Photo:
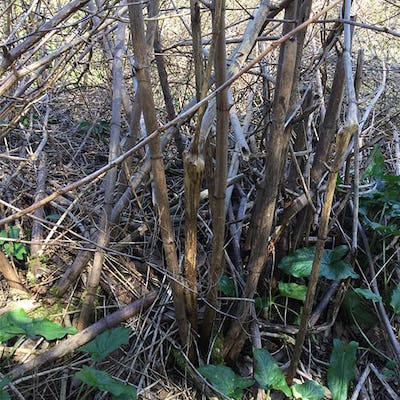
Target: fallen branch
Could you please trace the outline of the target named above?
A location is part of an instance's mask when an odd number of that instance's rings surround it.
[[[107,316],[78,333],[70,337],[51,349],[41,354],[29,361],[16,367],[9,372],[6,376],[14,380],[21,377],[27,373],[45,364],[51,363],[64,356],[71,353],[93,339],[98,335],[108,329],[112,328],[133,317],[143,310],[148,309],[157,297],[157,292],[151,292],[151,293],[131,303],[125,307]]]

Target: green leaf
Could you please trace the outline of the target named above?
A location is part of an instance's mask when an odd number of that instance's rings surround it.
[[[82,121],[79,123],[79,127],[83,130],[87,130],[92,124],[90,122],[86,121]]]
[[[45,216],[46,220],[54,222],[56,222],[60,219],[61,215],[59,214],[50,214]]]
[[[8,384],[12,382],[11,378],[9,376],[5,375],[1,378],[0,379],[0,387],[1,389],[8,385]]]
[[[232,369],[226,366],[222,365],[203,365],[198,368],[199,373],[206,379],[219,391],[228,397],[239,400],[243,398],[243,389],[244,389],[252,385],[254,382],[252,379],[240,377],[241,376],[236,375]]]
[[[5,341],[15,336],[23,334],[33,336],[39,335],[45,337],[46,340],[51,340],[63,338],[66,334],[73,334],[77,332],[76,328],[72,327],[64,327],[45,318],[29,318],[24,309],[17,309],[1,315],[0,318],[0,342]]]
[[[357,278],[358,276],[353,269],[352,265],[341,259],[348,253],[348,248],[345,244],[337,247],[333,250],[325,249],[321,260],[320,271],[320,276],[324,277],[331,280],[341,280],[350,277]],[[315,247],[308,247],[299,249],[283,258],[278,266],[284,272],[295,277],[307,277],[311,274],[312,266],[315,254]]]
[[[290,254],[282,258],[281,262],[279,263],[278,268],[284,272],[295,277],[301,278],[302,277],[307,277],[310,275],[315,252],[315,247],[308,247],[306,248],[301,248]]]
[[[286,382],[285,378],[281,370],[276,362],[267,350],[262,348],[253,348],[253,355],[256,362],[256,367],[254,372],[254,376],[261,388],[269,390],[272,389],[278,390],[283,392],[286,396],[290,397],[292,393],[289,387]]]
[[[373,177],[377,179],[381,178],[383,176],[385,169],[385,160],[382,152],[380,148],[376,145],[375,145],[373,150],[375,154],[365,170],[362,179]]]
[[[236,290],[234,282],[232,278],[226,275],[222,275],[219,280],[219,288],[222,293],[226,296],[231,297],[235,297],[236,295]]]
[[[371,220],[366,216],[364,216],[363,219],[363,223],[374,231],[382,235],[387,235],[400,236],[400,231],[399,227],[395,224],[394,223],[388,224],[383,224],[375,222]],[[390,215],[390,212],[387,212],[387,215]]]
[[[396,315],[400,313],[400,284],[398,284],[394,289],[392,293],[390,304],[392,307]]]
[[[17,239],[19,238],[19,234],[20,230],[17,226],[10,226],[8,229],[8,237],[13,239]]]
[[[377,295],[369,289],[363,288],[357,288],[353,291],[362,297],[368,300],[372,300],[374,302],[381,302],[382,300],[381,296]]]
[[[320,273],[321,276],[331,280],[342,280],[350,277],[354,278],[358,278],[359,276],[354,270],[350,263],[349,263],[341,259],[347,254],[348,250],[348,246],[342,245],[338,246],[332,250],[326,249],[324,250],[321,262]]]
[[[342,280],[346,279],[350,277],[355,279],[359,277],[359,276],[354,270],[350,263],[343,261],[335,261],[337,262],[328,263],[322,262],[321,265],[320,275],[325,278],[331,280]]]
[[[116,327],[118,328],[110,329],[105,331],[99,335],[89,343],[79,348],[79,351],[84,352],[90,353],[93,361],[100,361],[106,357],[115,350],[119,348],[123,344],[129,344],[129,339],[130,329],[125,327]]]
[[[27,252],[25,245],[22,243],[13,243],[13,249],[12,254],[16,259],[20,261],[24,260],[24,256],[28,253]]]
[[[279,281],[278,284],[279,291],[281,295],[290,298],[304,301],[306,297],[307,288],[305,285],[301,285],[294,283],[286,283]]]
[[[24,244],[16,242],[6,242],[0,239],[0,245],[3,245],[4,251],[8,257],[14,257],[18,260],[22,261],[27,253],[26,247]],[[20,230],[17,226],[10,226],[7,231],[0,231],[0,237],[6,238],[17,239],[19,238],[19,234]]]
[[[3,231],[0,231],[0,238],[8,238],[8,235],[6,231],[5,230],[1,230]],[[0,245],[4,245],[5,241],[4,240],[0,240]]]
[[[314,381],[310,380],[300,384],[295,384],[291,386],[292,391],[294,399],[311,400],[319,400],[325,398],[325,391],[322,385]]]
[[[340,245],[331,250],[324,250],[324,254],[325,253],[329,254],[329,260],[332,261],[337,261],[343,259],[347,254],[349,250],[349,247],[346,245]]]
[[[77,329],[74,327],[64,327],[57,323],[51,321],[45,318],[34,318],[31,323],[27,327],[27,334],[33,336],[38,335],[42,336],[47,340],[52,340],[59,339],[63,338],[66,334],[73,334],[77,333]]]
[[[28,321],[23,319],[26,318],[26,312],[22,309],[17,309],[0,315],[0,343],[7,341],[13,337],[21,334],[25,334],[25,330],[19,326],[19,323]]]
[[[82,381],[84,383],[99,390],[111,393],[115,399],[137,400],[137,390],[132,386],[123,383],[117,380],[112,377],[107,373],[88,366],[83,366],[82,370],[75,373],[75,377]]]
[[[347,313],[350,318],[355,320],[359,324],[363,324],[369,327],[373,326],[378,322],[375,313],[370,312],[371,307],[368,306],[368,301],[363,297],[355,293],[355,292],[352,288],[346,292],[343,302],[342,306],[343,310]]]
[[[5,375],[0,380],[0,400],[10,400],[11,398],[6,389],[3,388],[8,385],[11,381],[11,379],[9,376]]]
[[[334,339],[334,347],[330,359],[330,365],[328,371],[328,386],[332,394],[333,400],[347,400],[348,385],[354,377],[354,372],[356,356],[356,351],[358,347],[358,343],[353,341],[346,345],[337,339]]]
[[[398,369],[399,365],[393,360],[388,360],[385,366],[381,371],[384,376],[396,379],[396,378],[398,375],[396,370]]]

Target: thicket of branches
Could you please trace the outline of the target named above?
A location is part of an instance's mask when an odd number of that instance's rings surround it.
[[[400,301],[396,303],[396,290],[400,291],[399,212],[400,160],[398,91],[399,87],[399,7],[395,2],[284,0],[278,3],[213,0],[125,2],[96,0],[52,1],[6,1],[1,4],[0,109],[0,226],[2,238],[0,256],[2,314],[15,308],[37,309],[64,325],[77,327],[80,332],[48,348],[47,342],[28,342],[12,351],[10,343],[3,343],[2,374],[10,376],[9,387],[15,398],[78,398],[81,389],[72,372],[87,361],[75,350],[107,329],[123,323],[132,329],[129,343],[100,363],[101,368],[138,388],[142,398],[168,398],[169,393],[191,398],[209,389],[195,369],[200,365],[226,363],[243,376],[251,374],[251,348],[267,348],[284,368],[289,385],[295,378],[318,379],[324,385],[333,338],[360,341],[357,370],[364,378],[353,396],[388,398],[400,387],[395,377],[369,376],[371,362],[383,369],[388,359],[400,363],[399,324]],[[327,278],[323,265],[327,264],[326,251],[341,247],[349,273]],[[293,254],[311,254],[309,275],[288,274],[280,262],[294,263]],[[306,288],[300,297],[284,293],[282,284],[295,284]],[[254,385],[245,397],[262,399],[265,392]],[[369,315],[357,319],[366,307]],[[364,290],[358,298],[356,289]]]

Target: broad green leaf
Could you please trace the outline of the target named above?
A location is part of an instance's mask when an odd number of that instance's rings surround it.
[[[330,365],[328,371],[328,386],[332,394],[333,400],[346,400],[347,398],[348,386],[350,382],[354,377],[354,372],[356,356],[356,352],[358,347],[358,343],[353,341],[346,345],[337,339],[334,339],[334,347],[330,359]]]
[[[295,283],[286,283],[279,281],[278,286],[280,294],[286,297],[290,298],[304,301],[306,297],[307,289],[308,288],[304,285],[300,285]]]
[[[112,394],[114,399],[123,400],[137,400],[137,390],[132,386],[123,383],[117,380],[112,377],[107,373],[88,366],[83,366],[82,370],[75,373],[75,377],[82,381],[84,383],[101,391],[108,392]]]
[[[267,350],[262,348],[253,348],[253,355],[256,362],[256,367],[254,373],[254,377],[260,386],[261,388],[269,390],[272,389],[278,390],[283,392],[286,396],[290,397],[292,393],[289,387],[286,382],[285,378],[281,370],[276,362]]]
[[[99,361],[103,359],[123,344],[129,344],[129,339],[130,329],[125,327],[116,327],[118,328],[110,329],[105,331],[99,335],[89,343],[79,348],[79,351],[84,352],[88,352],[91,356],[93,361]]]
[[[219,288],[220,290],[225,296],[234,297],[236,296],[236,291],[234,282],[232,278],[226,275],[222,275],[219,280]]]
[[[396,369],[398,369],[398,364],[393,360],[388,360],[385,366],[381,371],[384,376],[396,379],[397,376]]]
[[[236,375],[232,369],[226,366],[222,365],[203,365],[198,368],[199,373],[208,381],[219,391],[228,397],[237,400],[243,399],[243,389],[244,389],[252,385],[254,382],[252,379],[240,377],[241,376]]]
[[[318,400],[323,399],[325,395],[325,391],[322,385],[314,381],[310,380],[300,384],[295,384],[291,386],[292,391],[294,399],[311,400]]]
[[[349,277],[354,278],[358,278],[359,276],[354,270],[350,263],[342,260],[338,261],[329,262],[325,262],[324,257],[323,258],[321,265],[320,275],[325,278],[331,280],[343,280],[349,278]]]
[[[354,272],[352,265],[345,261],[343,259],[348,252],[349,248],[345,245],[340,245],[342,246],[338,246],[332,250],[326,249],[324,250],[321,262],[320,273],[321,276],[331,280],[342,280],[348,278],[348,277],[357,278],[360,276]]]
[[[390,304],[392,307],[395,313],[396,314],[400,313],[400,284],[398,284],[395,288],[392,293]]]
[[[10,400],[11,398],[8,393],[6,389],[3,388],[8,385],[11,381],[11,378],[10,378],[6,375],[0,379],[0,400]]]
[[[362,179],[373,177],[377,179],[381,178],[383,176],[385,169],[385,162],[383,154],[380,148],[376,145],[374,147],[374,155],[364,172]]]
[[[8,238],[8,236],[7,231],[3,230],[1,231],[0,232],[0,238]],[[4,240],[0,240],[0,245],[4,245],[5,241]]]
[[[346,245],[340,245],[331,250],[326,250],[323,252],[329,255],[328,259],[331,261],[335,261],[343,259],[347,254],[349,250],[349,247]]]
[[[0,240],[0,245],[3,245],[5,253],[9,257],[14,257],[18,260],[22,261],[27,253],[26,247],[23,243],[13,242],[5,242],[4,240]],[[20,229],[15,226],[10,226],[7,231],[4,230],[0,232],[0,237],[6,238],[17,239],[19,238],[19,233]]]
[[[355,320],[360,324],[364,324],[370,327],[374,326],[378,322],[375,313],[369,311],[372,309],[368,306],[368,301],[363,297],[355,293],[354,289],[349,289],[345,295],[342,306],[343,310],[347,313],[349,317]]]
[[[9,376],[5,375],[1,378],[0,379],[0,388],[3,388],[13,381],[11,379]]]
[[[388,224],[383,224],[375,222],[371,220],[366,216],[364,216],[363,219],[363,223],[370,228],[376,232],[382,235],[387,235],[400,236],[400,231],[399,227],[395,224],[394,223]]]
[[[307,277],[310,275],[315,252],[315,247],[309,247],[305,248],[301,248],[290,254],[282,258],[282,259],[278,266],[281,270],[288,274],[299,278],[303,277]]]
[[[23,243],[19,243],[15,242],[17,243],[8,243],[12,245],[12,250],[10,250],[11,255],[20,261],[24,260],[24,256],[28,253],[27,252],[25,245]]]
[[[26,314],[26,312],[22,309],[17,309],[0,315],[0,343],[8,340],[15,336],[20,335],[26,333],[24,328],[19,325],[29,323],[29,319]]]
[[[0,342],[5,341],[17,335],[27,335],[34,336],[38,335],[42,336],[47,340],[59,339],[63,337],[67,334],[73,334],[77,332],[76,328],[72,327],[64,327],[45,318],[30,318],[23,309],[16,309],[0,316]]]
[[[52,340],[59,339],[63,338],[66,334],[73,334],[77,333],[77,329],[74,327],[64,327],[57,323],[51,321],[45,318],[33,318],[31,324],[27,326],[27,335],[33,336],[38,335],[42,336],[47,340]]]
[[[61,215],[59,214],[48,214],[50,215],[46,215],[46,220],[54,222],[56,222],[60,219]]]
[[[374,302],[381,302],[382,300],[381,296],[377,295],[369,289],[363,288],[358,288],[354,289],[354,292],[368,300],[372,300]]]
[[[357,278],[358,276],[353,269],[351,265],[342,259],[348,253],[348,247],[344,245],[343,246],[339,246],[332,250],[328,249],[325,249],[321,260],[320,271],[320,276],[324,277],[331,280],[341,280],[350,277]],[[278,266],[284,272],[295,277],[307,277],[311,274],[312,266],[315,254],[315,247],[308,247],[299,249],[283,258]]]
[[[8,230],[8,237],[13,239],[17,239],[19,238],[19,234],[20,230],[17,226],[10,226]]]

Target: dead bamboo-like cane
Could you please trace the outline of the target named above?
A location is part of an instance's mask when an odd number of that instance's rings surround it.
[[[189,319],[196,332],[198,327],[197,313],[197,215],[200,198],[200,194],[205,165],[203,152],[203,148],[199,145],[203,119],[206,108],[206,103],[199,108],[197,117],[196,128],[192,142],[188,151],[183,152],[184,172],[185,212],[185,244],[184,275],[188,286],[185,291],[186,307]],[[204,71],[202,65],[196,68],[196,86],[200,84],[200,90],[196,97],[200,100],[205,97],[208,90],[216,46],[213,33],[213,39],[209,51],[209,60]],[[195,41],[201,40],[200,26],[193,26],[200,23],[199,16],[196,10],[192,10],[192,29],[194,37],[194,53],[201,51],[199,44],[195,45]],[[202,57],[194,57],[195,65],[202,62]],[[191,6],[198,7],[198,4],[192,3]]]
[[[86,289],[86,295],[84,299],[80,316],[78,323],[78,329],[83,329],[90,323],[96,298],[96,293],[100,282],[100,278],[104,257],[104,249],[109,243],[111,223],[110,223],[112,208],[114,200],[114,191],[116,183],[118,170],[116,166],[108,172],[105,179],[104,201],[101,220],[97,240],[98,247],[95,253],[92,267],[89,273]],[[117,41],[114,54],[113,67],[113,89],[112,112],[112,120],[110,137],[109,160],[115,159],[119,153],[122,99],[121,101],[121,92],[123,77],[123,53],[125,38],[125,24],[120,23],[117,32]]]
[[[267,150],[268,154],[264,177],[257,195],[252,220],[252,238],[253,242],[248,267],[250,271],[246,282],[245,297],[250,299],[254,297],[260,275],[264,267],[266,255],[268,251],[268,238],[272,229],[275,213],[275,206],[284,164],[288,150],[290,134],[285,127],[285,120],[288,112],[289,104],[292,93],[292,86],[295,72],[297,45],[296,39],[286,42],[281,46],[277,82],[275,92],[272,127]],[[224,355],[230,359],[235,359],[239,354],[246,339],[243,328],[247,324],[250,313],[250,303],[246,301],[239,304],[238,313],[238,318],[232,322],[225,341]],[[297,6],[295,1],[286,9],[285,18],[289,20],[296,20]],[[292,23],[286,23],[284,27],[284,34],[292,29]]]
[[[43,208],[39,208],[34,212],[34,216],[38,218],[33,220],[32,225],[32,241],[30,254],[30,258],[28,263],[29,267],[29,272],[33,275],[31,275],[34,280],[40,276],[43,273],[42,268],[42,264],[39,257],[40,257],[42,249],[43,231],[41,221],[38,219],[44,219],[44,212]],[[35,197],[35,201],[40,201],[45,195],[45,187],[47,176],[47,167],[46,162],[47,158],[45,153],[42,153],[39,157],[37,164],[38,173],[37,176],[37,185]]]
[[[345,83],[349,101],[347,113],[346,124],[342,130],[337,134],[336,141],[336,151],[334,160],[328,178],[327,187],[324,204],[321,213],[316,249],[309,281],[307,293],[300,325],[290,365],[287,376],[287,382],[291,384],[296,373],[307,331],[310,316],[312,311],[316,288],[318,282],[320,266],[324,249],[326,238],[328,233],[330,214],[336,186],[337,175],[341,168],[348,145],[353,135],[358,129],[358,116],[357,101],[355,93],[350,54],[351,44],[351,38],[350,25],[345,25],[344,32],[344,49],[343,53],[345,74]],[[344,13],[346,18],[350,21],[350,14],[351,2],[346,0]]]
[[[191,25],[193,45],[193,53],[195,72],[196,92],[196,96],[198,102],[201,99],[203,83],[204,79],[204,75],[202,47],[201,18],[200,7],[199,0],[190,0],[191,20]]]
[[[159,137],[154,137],[149,144],[151,163],[151,167],[153,175],[156,205],[160,224],[162,241],[166,260],[166,265],[171,276],[172,276],[171,283],[176,318],[180,336],[183,347],[187,350],[190,342],[190,330],[185,308],[185,299],[175,244],[173,231],[169,208],[168,194],[164,166],[161,149],[161,145]],[[132,34],[136,66],[136,72],[142,97],[143,114],[148,132],[153,132],[158,130],[158,126],[153,95],[151,85],[150,67],[147,59],[144,32],[144,25],[142,9],[142,1],[129,4],[130,27]]]
[[[218,307],[218,282],[224,268],[223,252],[224,248],[225,222],[226,210],[225,203],[227,182],[228,162],[227,164],[229,115],[227,90],[219,92],[216,98],[216,146],[215,159],[214,188],[213,193],[214,199],[210,202],[211,206],[213,233],[212,252],[210,270],[210,287],[207,297],[208,303],[206,309],[202,330],[202,339],[205,346],[211,337],[212,329]],[[216,86],[222,85],[226,80],[227,75],[226,68],[225,22],[225,0],[215,0],[213,3],[213,30],[216,34],[215,67]]]

